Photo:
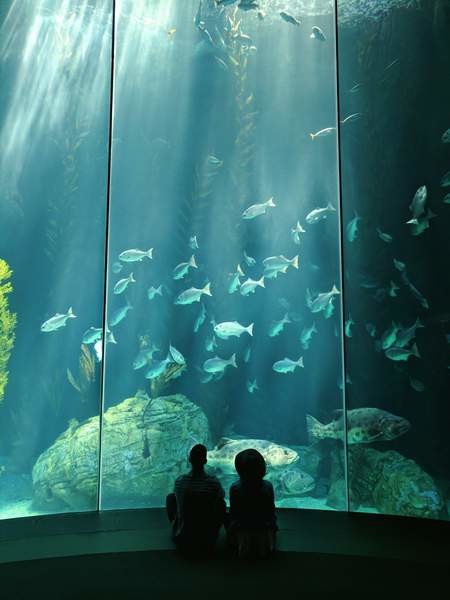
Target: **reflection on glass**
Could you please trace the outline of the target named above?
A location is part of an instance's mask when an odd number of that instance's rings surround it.
[[[294,18],[282,18],[277,7],[244,11],[236,5],[219,8],[215,2],[173,1],[118,2],[117,50],[107,319],[117,343],[106,346],[101,507],[161,506],[177,475],[186,470],[188,449],[198,441],[209,447],[208,468],[219,476],[227,492],[234,477],[234,454],[246,447],[255,447],[265,455],[279,506],[347,509],[343,440],[320,440],[336,409],[342,409],[339,224],[336,140],[334,21],[331,11],[319,17],[306,16],[300,29]],[[342,453],[331,462],[331,450],[337,444]]]
[[[87,330],[91,327],[101,327],[102,320],[104,227],[108,117],[108,87],[110,56],[110,37],[108,33],[110,1],[97,2],[95,9],[86,0],[27,2],[11,0],[1,3],[0,12],[0,187],[1,191],[0,214],[0,519],[34,514],[96,509],[97,499],[100,371]]]
[[[350,510],[443,519],[448,517],[447,503],[450,484],[448,397],[448,282],[447,271],[449,213],[445,204],[446,184],[445,175],[450,165],[450,147],[448,143],[450,84],[440,76],[449,66],[449,38],[448,3],[439,1],[406,8],[399,2],[386,3],[377,15],[372,9],[379,3],[368,3],[348,19],[345,2],[340,2],[339,52],[341,118],[353,119],[341,128],[342,178],[344,205],[345,339],[349,384],[346,391],[349,445]]]

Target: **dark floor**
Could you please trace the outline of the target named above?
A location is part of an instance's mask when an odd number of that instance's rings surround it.
[[[67,515],[4,522],[0,528],[3,537],[0,546],[0,600],[119,599],[147,598],[153,600],[177,598],[258,600],[268,598],[275,600],[317,598],[368,598],[406,600],[417,597],[423,600],[450,600],[450,527],[448,523],[319,512],[287,511],[280,513],[279,551],[270,559],[261,561],[240,561],[229,555],[223,535],[214,556],[207,560],[189,560],[172,551],[164,511],[145,511],[121,511],[97,515]]]

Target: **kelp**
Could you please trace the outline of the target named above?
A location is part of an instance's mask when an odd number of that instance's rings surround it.
[[[9,374],[8,369],[8,364],[15,341],[15,331],[17,323],[17,315],[9,309],[8,295],[14,290],[10,279],[12,275],[12,271],[4,259],[0,259],[0,404],[3,402]]]
[[[79,360],[78,374],[76,378],[68,367],[66,371],[68,381],[79,394],[82,402],[87,402],[91,386],[95,381],[95,373],[96,363],[93,355],[85,344],[82,344]]]

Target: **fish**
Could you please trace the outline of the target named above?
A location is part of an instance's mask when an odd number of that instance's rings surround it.
[[[126,316],[128,312],[128,311],[133,309],[132,305],[127,301],[127,303],[123,306],[114,311],[110,319],[109,318],[109,322],[111,326],[115,326],[123,320]]]
[[[360,83],[356,83],[347,91],[350,93],[358,93],[362,87],[362,84]]]
[[[414,356],[420,359],[420,355],[417,346],[417,344],[413,344],[412,348],[410,349],[393,346],[389,348],[385,351],[385,355],[390,359],[394,361],[407,361],[410,356]]]
[[[168,359],[170,355],[170,358],[176,363],[180,365],[185,365],[186,361],[183,355],[176,348],[171,345],[169,345],[169,350]]]
[[[264,11],[260,10],[258,10],[257,15],[258,19],[261,21],[263,21],[264,20],[266,15],[265,15]]]
[[[355,323],[350,314],[349,315],[349,319],[345,321],[345,328],[344,326],[345,336],[349,338],[353,337],[352,336],[351,326],[355,324]]]
[[[113,332],[111,332],[108,328],[106,331],[106,343],[112,343],[117,344],[117,342],[114,336]]]
[[[283,254],[278,256],[272,256],[264,259],[263,264],[266,271],[280,271],[289,266],[291,266],[296,269],[300,268],[299,267],[299,256],[297,255],[290,259],[286,258]]]
[[[206,318],[206,309],[203,303],[201,303],[201,307],[200,312],[197,317],[194,324],[194,332],[197,333],[204,322]]]
[[[234,460],[238,453],[249,448],[253,448],[262,454],[268,468],[281,468],[295,463],[299,459],[299,455],[295,450],[268,440],[256,439],[239,439],[221,438],[218,443],[212,450],[208,451],[208,466],[218,470],[226,474],[236,475]]]
[[[336,127],[329,127],[320,130],[315,133],[310,132],[312,133],[309,134],[311,139],[312,140],[313,140],[318,137],[326,137],[336,132]]]
[[[218,158],[214,155],[213,156],[212,154],[207,157],[207,162],[211,165],[215,166],[216,167],[220,167],[223,165],[223,161]]]
[[[313,334],[318,332],[316,331],[318,331],[315,325],[315,322],[313,322],[312,326],[308,327],[304,327],[301,332],[300,338],[300,342],[303,349],[305,350],[309,349],[310,344]]]
[[[241,277],[245,276],[244,271],[243,273],[242,269],[238,263],[237,268],[237,269],[235,273],[230,274],[230,281],[228,287],[228,293],[231,294],[236,292],[239,288],[241,284],[240,281],[240,277]]]
[[[449,193],[445,195],[443,199],[443,203],[448,204],[450,204],[450,193]]]
[[[113,291],[116,295],[123,293],[127,288],[130,283],[133,283],[137,281],[133,278],[133,274],[132,272],[129,276],[129,277],[119,280],[115,285]]]
[[[232,366],[237,369],[236,359],[236,355],[234,352],[229,359],[223,359],[217,356],[213,357],[215,358],[207,359],[203,364],[203,370],[208,373],[220,373],[224,372],[227,366]]]
[[[376,230],[378,235],[380,239],[386,243],[391,243],[393,240],[392,236],[389,234],[382,231],[381,230],[381,229],[377,227]]]
[[[175,300],[173,304],[182,305],[187,305],[196,302],[200,301],[201,296],[204,295],[213,296],[210,287],[211,285],[209,281],[202,289],[192,287],[180,293]]]
[[[424,184],[417,189],[409,208],[414,218],[416,219],[420,216],[425,212],[425,204],[427,197],[427,188]]]
[[[395,345],[397,336],[400,326],[393,321],[391,327],[386,330],[383,334],[380,341],[381,343],[381,347],[384,351]]]
[[[406,264],[394,258],[393,260],[395,268],[399,271],[402,272],[404,272],[406,268]]]
[[[157,295],[162,296],[163,296],[162,287],[162,285],[160,285],[156,288],[152,286],[147,290],[147,296],[149,300],[153,300]]]
[[[145,377],[147,379],[154,379],[160,376],[165,372],[169,362],[166,358],[160,361],[152,361],[150,364],[150,369],[146,372]]]
[[[272,484],[274,486],[275,494],[283,498],[287,496],[301,496],[312,490],[316,487],[315,479],[310,475],[304,471],[295,466],[284,469],[272,470],[268,473],[267,478]]]
[[[196,235],[189,237],[189,246],[192,250],[196,250],[199,249],[199,248]]]
[[[442,187],[446,187],[450,186],[450,171],[449,171],[441,178],[440,182],[440,186]]]
[[[274,207],[278,206],[274,202],[272,196],[265,203],[257,204],[252,205],[243,211],[242,218],[247,220],[252,219],[258,216],[265,214],[268,207]]]
[[[323,42],[326,41],[326,38],[322,30],[322,29],[317,26],[312,26],[312,31],[310,35],[310,38]]]
[[[177,265],[173,270],[173,279],[178,280],[184,278],[187,274],[190,268],[198,268],[194,257],[196,256],[192,255],[188,262],[183,262]]]
[[[212,336],[205,339],[205,347],[206,351],[211,352],[213,352],[216,347],[217,347],[217,343],[214,335],[212,335]]]
[[[132,249],[124,251],[119,255],[119,260],[126,262],[131,262],[142,261],[146,257],[152,260],[153,256],[153,248],[151,248],[147,251],[143,251],[138,249]]]
[[[293,240],[296,245],[300,245],[300,233],[304,233],[306,232],[299,222],[298,220],[295,226],[295,227],[291,228],[291,236]]]
[[[371,337],[376,337],[377,333],[377,329],[375,325],[372,323],[368,323],[364,326]]]
[[[160,349],[152,344],[149,349],[148,347],[141,348],[133,361],[132,365],[134,370],[138,370],[147,364],[151,360],[153,355]]]
[[[287,266],[283,266],[283,267],[271,269],[266,269],[264,272],[264,277],[268,279],[278,278],[277,277],[280,272],[281,273],[286,274],[288,268]]]
[[[410,385],[415,391],[419,392],[419,393],[424,391],[425,390],[425,386],[421,380],[410,378],[409,381]]]
[[[411,231],[412,235],[416,236],[421,235],[424,231],[430,227],[429,222],[432,218],[438,216],[430,210],[428,210],[426,215],[421,217],[415,218],[410,219],[406,224],[411,225]]]
[[[423,295],[412,283],[407,276],[405,272],[402,275],[403,280],[406,284],[411,292],[418,301],[425,309],[429,309],[429,305],[427,300]]]
[[[101,328],[97,328],[91,327],[85,331],[82,338],[82,343],[87,345],[95,343],[97,341],[102,338],[103,333],[103,329]]]
[[[273,370],[279,373],[285,374],[288,373],[293,373],[297,367],[304,367],[303,361],[303,357],[301,357],[296,361],[285,357],[284,359],[275,362],[272,366]]]
[[[238,6],[238,8],[244,11],[255,10],[259,9],[259,4],[254,0],[240,0],[240,2]]]
[[[76,318],[76,317],[71,306],[66,314],[55,313],[55,315],[47,320],[41,325],[40,330],[43,332],[50,332],[55,331],[60,328],[66,325],[67,320],[70,319]]]
[[[243,283],[241,285],[239,289],[241,295],[246,296],[250,294],[250,293],[254,293],[257,287],[265,288],[264,279],[264,275],[258,280],[254,280],[249,278]]]
[[[345,420],[343,410],[336,410],[337,418],[327,424],[323,424],[311,415],[306,414],[306,421],[308,436],[311,442],[329,438],[343,440],[347,429],[347,444],[364,444],[381,441],[390,441],[406,433],[411,427],[410,423],[404,418],[378,408],[365,407],[356,409],[347,410]]]
[[[358,112],[351,114],[346,117],[342,120],[340,122],[342,125],[356,121],[360,119],[362,115],[362,113]]]
[[[397,295],[397,293],[396,293],[400,288],[395,282],[391,280],[389,286],[388,291],[388,295],[391,297],[396,297]]]
[[[358,224],[362,219],[363,218],[358,215],[355,210],[355,215],[353,219],[347,224],[346,229],[346,235],[349,242],[353,242],[356,238],[358,229]]]
[[[247,389],[250,394],[252,394],[256,391],[260,389],[259,388],[257,384],[257,380],[256,379],[252,381],[251,380],[247,380]]]
[[[100,339],[96,341],[94,345],[94,349],[95,355],[97,362],[101,362],[102,361],[103,351],[103,344],[102,339]]]
[[[216,336],[222,339],[227,339],[232,336],[239,337],[245,332],[252,336],[253,336],[253,331],[254,323],[250,323],[247,327],[242,325],[236,321],[230,322],[224,322],[214,325],[214,332]]]
[[[333,314],[335,309],[334,302],[334,297],[332,297],[330,301],[323,311],[323,315],[325,319],[329,319]]]
[[[296,18],[288,13],[284,11],[279,12],[281,18],[288,23],[298,26],[301,24],[301,21]]]
[[[172,28],[167,31],[167,36],[168,34],[169,39],[172,38],[175,33],[176,33],[177,29],[176,28]]]
[[[416,331],[420,328],[424,328],[424,326],[418,317],[415,322],[409,327],[405,328],[401,328],[396,337],[395,343],[396,347],[402,348],[408,345],[416,336]]]
[[[251,357],[251,346],[249,346],[245,349],[243,359],[245,363],[248,363]]]
[[[287,312],[282,319],[277,321],[272,321],[272,322],[269,328],[268,333],[269,337],[275,337],[279,335],[284,329],[285,324],[292,323]]]
[[[252,257],[248,255],[247,254],[245,250],[243,251],[244,259],[245,261],[248,266],[251,267],[256,265],[256,260]]]
[[[450,128],[449,128],[442,134],[441,139],[442,143],[450,143]]]
[[[118,274],[123,268],[123,264],[117,261],[113,263],[111,268],[112,268],[113,273]]]
[[[329,213],[336,212],[336,210],[330,202],[329,202],[327,206],[323,208],[317,208],[308,213],[306,217],[306,223],[311,224],[316,223],[323,219],[327,218]]]
[[[328,305],[331,302],[334,295],[340,294],[340,292],[334,284],[329,292],[319,293],[315,299],[313,300],[309,291],[307,288],[306,303],[309,309],[314,313],[323,311]]]

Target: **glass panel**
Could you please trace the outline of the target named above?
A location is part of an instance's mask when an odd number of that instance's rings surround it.
[[[233,460],[237,450],[255,446],[266,457],[279,506],[347,509],[342,418],[327,427],[336,409],[342,409],[339,215],[336,138],[334,18],[328,3],[322,14],[309,14],[296,5],[288,15],[273,3],[261,2],[261,9],[243,2],[224,7],[211,0],[119,0],[118,11],[115,106],[107,320],[114,337],[106,350],[101,507],[161,506],[177,475],[187,470],[187,452],[198,441],[209,446],[208,468],[219,476],[227,491],[235,476]]]
[[[345,339],[351,385],[347,385],[350,503],[351,510],[446,519],[450,484],[450,450],[448,392],[449,295],[448,268],[450,133],[450,81],[442,74],[450,72],[450,15],[448,2],[365,2],[360,9],[349,12],[349,3],[341,1],[339,26],[340,103],[342,119],[348,117],[342,128],[343,186],[345,237],[345,317],[352,320]]]
[[[93,350],[91,327],[101,327],[104,281],[104,224],[106,189],[110,56],[109,13],[111,3],[107,0],[95,2],[95,9],[87,0],[55,1],[13,1],[1,2],[0,13],[0,184],[1,193],[0,216],[0,519],[42,513],[91,510],[97,507],[97,494],[100,369]]]

